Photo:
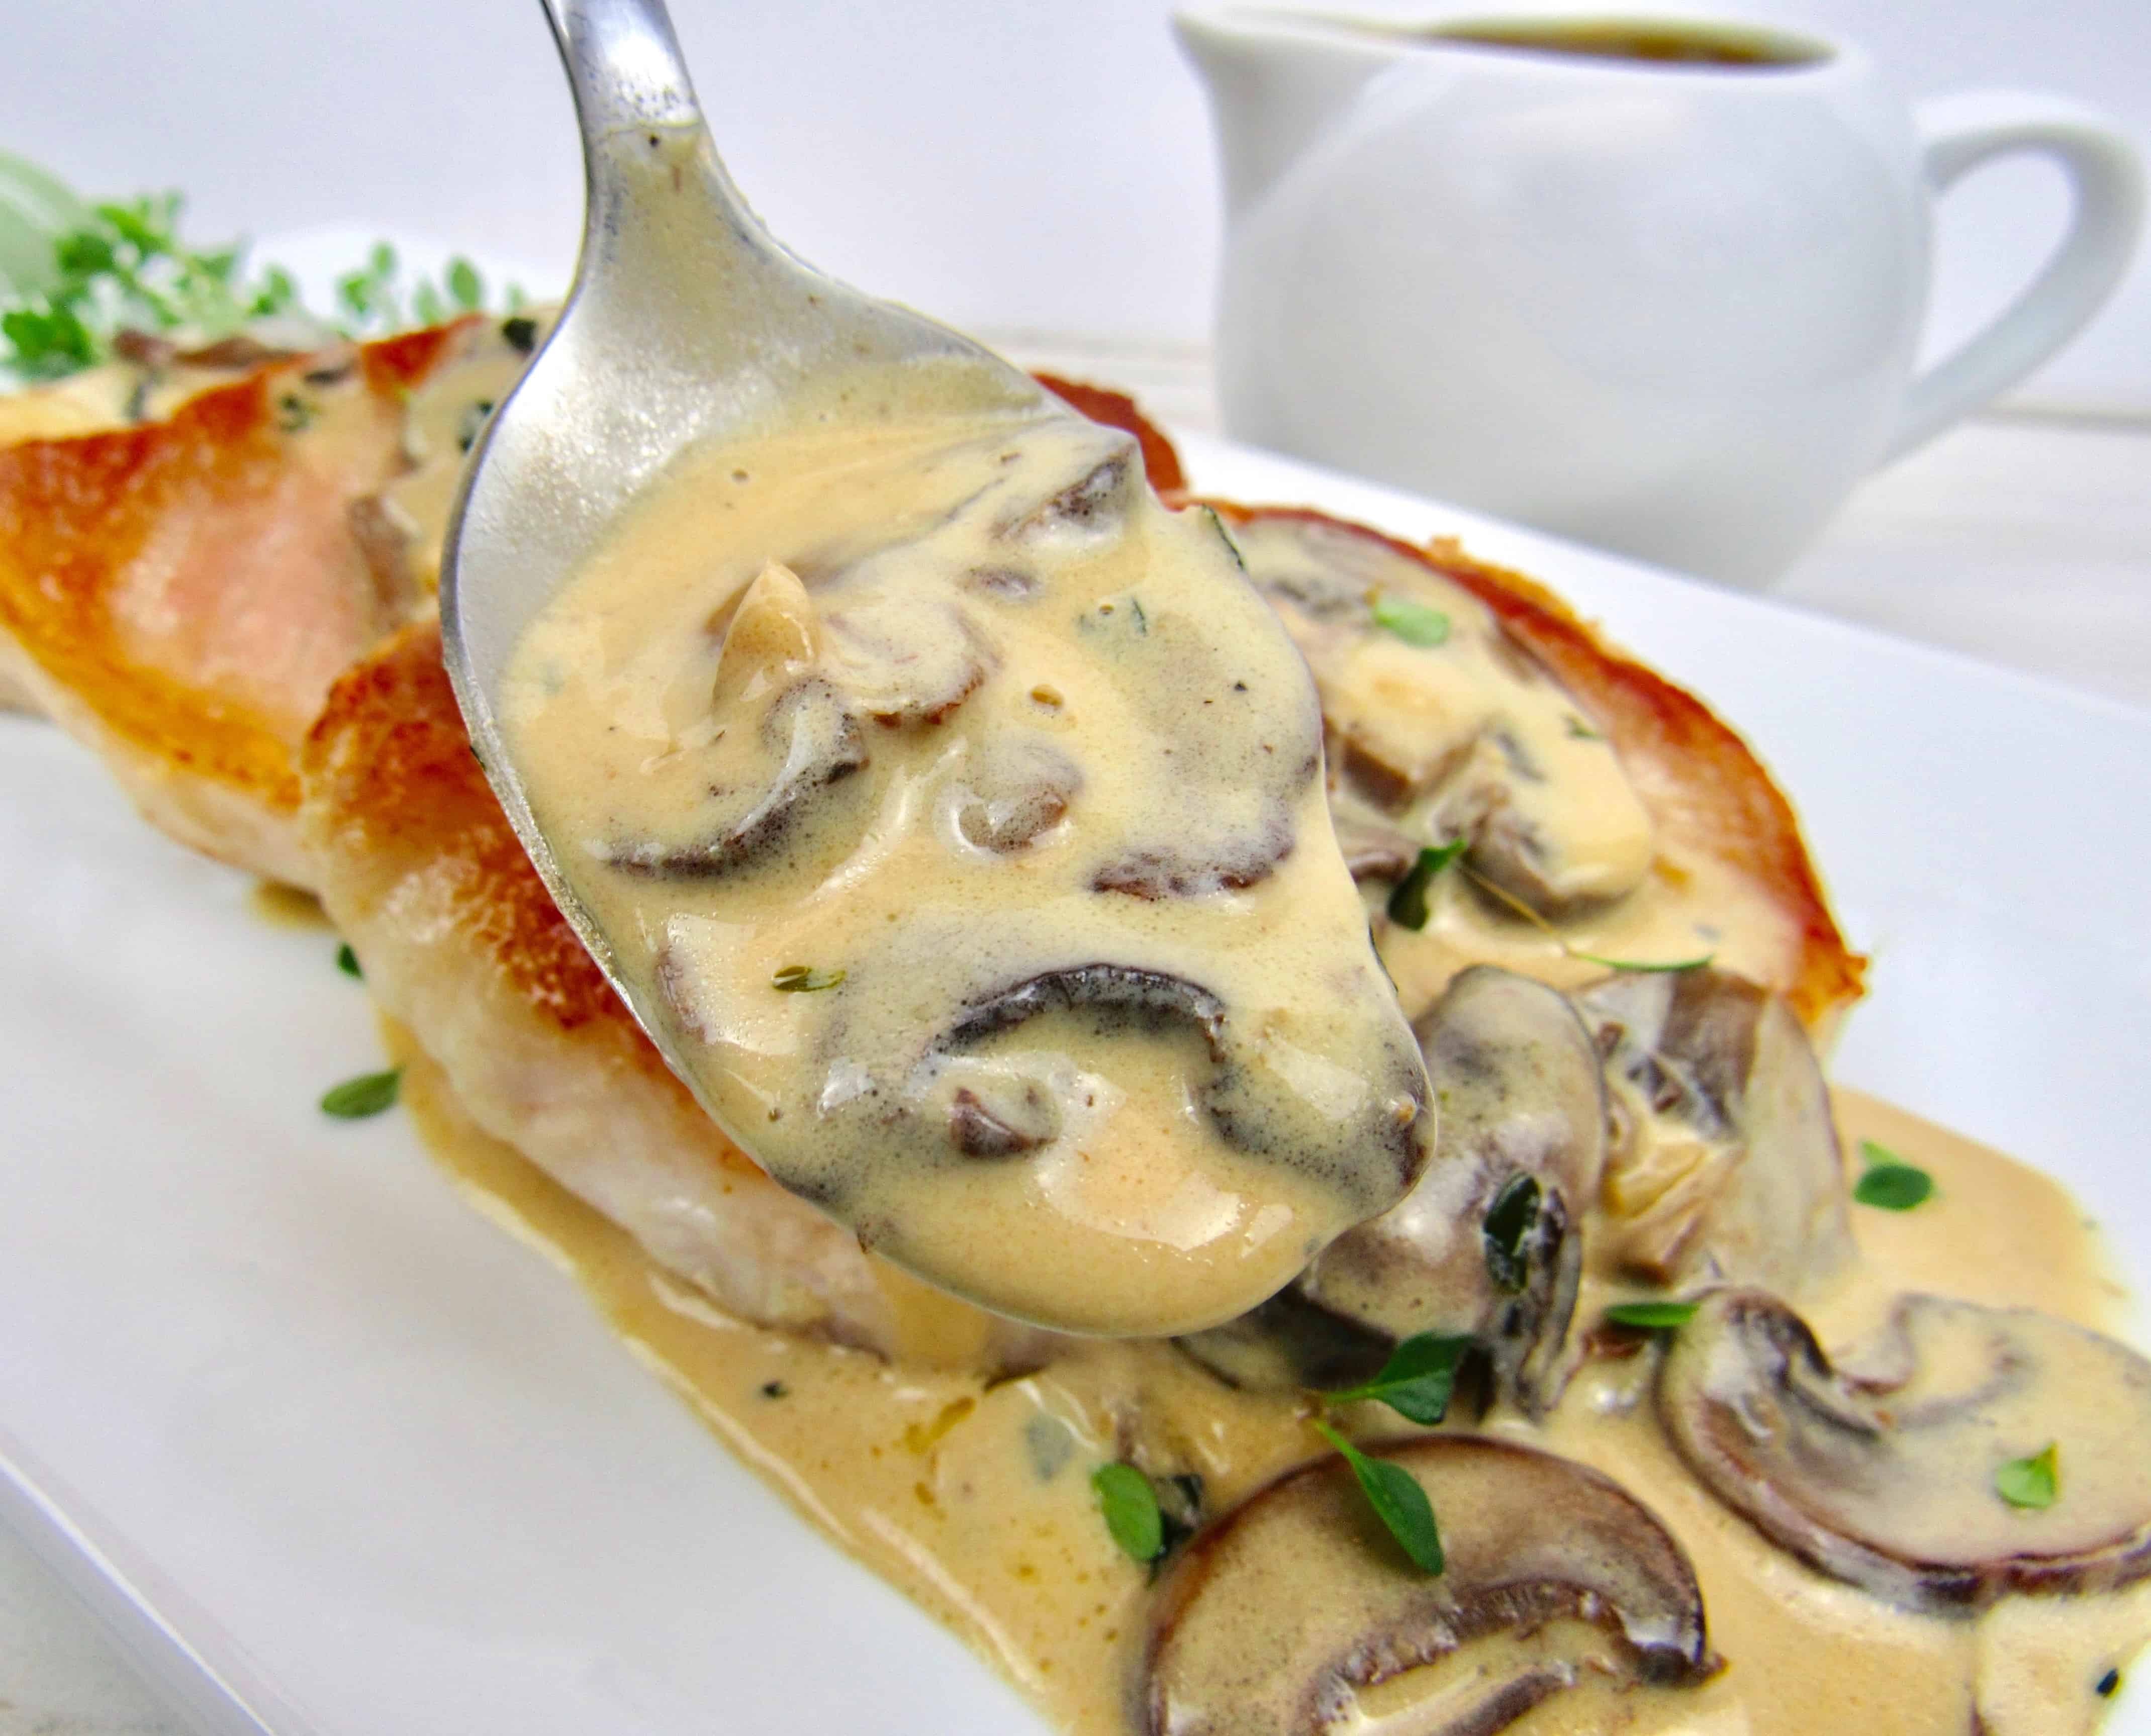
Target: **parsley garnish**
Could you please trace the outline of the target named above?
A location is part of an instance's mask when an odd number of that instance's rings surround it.
[[[396,1104],[399,1094],[401,1068],[356,1076],[332,1087],[320,1100],[319,1107],[329,1116],[342,1119],[361,1119],[380,1114]]]
[[[1413,1422],[1431,1426],[1442,1422],[1452,1394],[1458,1365],[1475,1341],[1470,1336],[1450,1337],[1428,1333],[1410,1336],[1398,1344],[1376,1376],[1359,1386],[1322,1393],[1323,1402],[1330,1407],[1364,1401],[1384,1403]]]
[[[1586,723],[1581,717],[1571,713],[1565,715],[1564,722],[1566,733],[1571,738],[1592,741],[1604,741],[1602,734]]]
[[[1911,1211],[1930,1199],[1935,1191],[1932,1178],[1926,1172],[1904,1161],[1875,1141],[1862,1139],[1859,1148],[1867,1167],[1855,1185],[1852,1196],[1857,1202],[1874,1207],[1900,1212]]]
[[[1442,611],[1414,601],[1385,593],[1377,593],[1369,604],[1374,622],[1410,645],[1420,648],[1432,648],[1442,645],[1450,635],[1450,620]]]
[[[1698,1311],[1699,1304],[1693,1301],[1663,1300],[1620,1303],[1607,1307],[1603,1318],[1612,1325],[1647,1331],[1670,1331],[1686,1324]]]
[[[2000,1497],[2014,1508],[2042,1511],[2053,1506],[2058,1493],[2058,1443],[2050,1442],[2037,1455],[2006,1462],[1994,1474],[1994,1486]]]
[[[815,992],[833,989],[841,984],[846,979],[846,972],[841,969],[830,972],[822,972],[807,965],[795,964],[780,968],[772,974],[772,987],[781,993]]]
[[[307,314],[291,273],[275,265],[249,271],[243,243],[199,250],[182,238],[180,195],[170,191],[125,202],[89,204],[35,165],[0,153],[0,210],[15,220],[0,225],[0,362],[20,382],[56,379],[113,359],[120,334],[131,331],[160,336],[181,350],[214,344],[260,319]],[[363,266],[338,280],[335,291],[346,337],[378,335],[479,308],[485,300],[483,278],[467,259],[451,259],[440,287],[419,279],[405,296],[395,251],[384,242],[373,248]],[[506,296],[511,310],[521,303],[520,291],[509,285]]]
[[[1542,1192],[1540,1182],[1531,1175],[1519,1172],[1506,1183],[1486,1212],[1481,1223],[1484,1253],[1489,1273],[1497,1288],[1511,1294],[1525,1290],[1528,1276],[1527,1241],[1538,1220]]]
[[[1659,962],[1626,960],[1598,955],[1565,947],[1571,958],[1619,972],[1645,974],[1676,973],[1709,967],[1714,959],[1714,952],[1682,960]]]
[[[1415,1566],[1431,1577],[1441,1574],[1445,1563],[1435,1517],[1425,1492],[1408,1470],[1394,1462],[1365,1455],[1327,1423],[1318,1420],[1312,1425],[1344,1457],[1371,1508]]]
[[[344,974],[355,979],[362,979],[363,973],[353,949],[347,943],[339,946],[336,959],[337,968]]]
[[[1155,1488],[1147,1476],[1134,1465],[1121,1460],[1101,1465],[1091,1478],[1108,1531],[1115,1541],[1132,1560],[1146,1563],[1156,1560],[1164,1549],[1164,1524]]]
[[[1460,837],[1435,847],[1421,848],[1412,867],[1394,888],[1387,902],[1387,914],[1393,922],[1416,932],[1423,930],[1429,919],[1428,893],[1435,877],[1463,853],[1468,842]]]

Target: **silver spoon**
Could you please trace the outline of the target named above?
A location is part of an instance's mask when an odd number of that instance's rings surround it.
[[[663,1028],[618,971],[610,945],[573,892],[535,818],[497,720],[497,704],[514,645],[535,615],[601,544],[625,511],[684,448],[752,429],[815,381],[891,363],[937,360],[934,405],[951,414],[992,410],[1060,413],[1059,405],[1026,375],[976,343],[910,311],[869,298],[817,271],[786,250],[752,214],[717,158],[661,0],[545,0],[574,96],[586,163],[587,218],[570,299],[546,344],[491,420],[474,454],[447,533],[440,595],[446,664],[475,750],[509,820],[551,894],[591,954],[661,1048]],[[954,402],[952,375],[974,384],[973,402]]]

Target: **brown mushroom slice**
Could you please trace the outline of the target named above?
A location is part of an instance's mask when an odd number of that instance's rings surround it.
[[[1698,1683],[1713,1672],[1701,1594],[1685,1552],[1649,1511],[1598,1472],[1531,1449],[1481,1438],[1436,1435],[1384,1452],[1426,1491],[1442,1527],[1446,1569],[1438,1578],[1411,1572],[1371,1516],[1343,1460],[1331,1457],[1287,1475],[1197,1536],[1161,1587],[1150,1639],[1141,1711],[1149,1736],[1318,1736],[1359,1723],[1361,1694],[1405,1702],[1381,1725],[1426,1736],[1490,1736],[1586,1678],[1675,1686]]]
[[[1754,1284],[1797,1298],[1841,1269],[1853,1257],[1841,1158],[1826,1086],[1804,1026],[1785,1001],[1744,978],[1712,968],[1619,974],[1579,993],[1575,1000],[1604,1055],[1620,1133],[1608,1159],[1604,1235],[1597,1251],[1617,1271],[1668,1286],[1698,1280]]]
[[[1642,883],[1656,853],[1652,822],[1607,740],[1587,722],[1577,702],[1475,598],[1385,539],[1321,519],[1278,515],[1237,522],[1233,532],[1251,577],[1272,600],[1314,671],[1327,724],[1337,743],[1344,789],[1417,837],[1469,838],[1468,863],[1476,873],[1543,914],[1557,917],[1624,896]],[[1435,643],[1415,643],[1384,625],[1399,607],[1445,623]]]
[[[1536,1414],[1551,1405],[1571,1371],[1566,1345],[1582,1264],[1582,1221],[1597,1186],[1607,1126],[1601,1071],[1590,1037],[1568,1001],[1556,990],[1515,974],[1485,965],[1462,971],[1415,1027],[1439,1109],[1435,1161],[1397,1207],[1339,1237],[1310,1267],[1298,1288],[1322,1308],[1397,1339],[1425,1331],[1476,1336],[1489,1347],[1498,1385]]]
[[[1033,542],[1056,537],[1101,535],[1116,533],[1133,506],[1145,478],[1132,442],[1122,442],[1119,449],[1091,464],[1082,473],[1011,523],[1004,529],[1004,536],[1016,542]]]
[[[1362,1384],[1376,1375],[1394,1345],[1391,1337],[1329,1311],[1293,1287],[1240,1317],[1216,1328],[1174,1339],[1175,1347],[1232,1388],[1259,1390],[1298,1387],[1332,1390]]]
[[[1199,619],[1181,611],[1141,610],[1141,593],[1107,600],[1117,605],[1102,625],[1081,633],[1085,647],[1119,669],[1129,684],[1126,728],[1136,740],[1171,741],[1172,804],[1152,810],[1125,847],[1096,862],[1089,878],[1091,888],[1154,901],[1198,898],[1254,887],[1270,878],[1296,845],[1295,816],[1308,795],[1320,790],[1320,718],[1310,690],[1287,693],[1273,678],[1211,643]],[[1293,719],[1292,731],[1249,735],[1248,718],[1281,713]]]
[[[1981,1608],[2006,1593],[2097,1592],[2151,1577],[2151,1361],[2110,1339],[2032,1310],[1995,1308],[1926,1295],[1901,1297],[1879,1338],[1834,1361],[1789,1307],[1759,1290],[1717,1292],[1677,1336],[1658,1379],[1658,1410],[1678,1453],[1718,1499],[1813,1567],[1912,1609]],[[2003,1465],[2040,1453],[2057,1446],[2059,1493],[2040,1511],[2012,1506],[1996,1483]]]
[[[1069,755],[1045,737],[1028,733],[1007,733],[984,745],[969,774],[950,789],[950,823],[957,835],[969,847],[1005,855],[1030,847],[1059,823],[1083,784],[1081,772]]]
[[[1423,845],[1393,826],[1341,812],[1334,817],[1334,832],[1348,866],[1355,880],[1394,880],[1400,878],[1412,868]]]
[[[928,602],[863,584],[855,594],[849,586],[833,590],[824,599],[822,619],[828,633],[824,672],[861,714],[887,727],[940,724],[984,682],[994,666],[993,655],[966,610],[949,600]]]
[[[974,1005],[931,1045],[934,1055],[962,1057],[1037,1019],[1059,1014],[1078,1014],[1093,1036],[1185,1030],[1198,1037],[1212,1063],[1208,1079],[1194,1088],[1193,1098],[1227,1146],[1241,1152],[1281,1159],[1335,1188],[1371,1191],[1355,1177],[1374,1157],[1382,1192],[1410,1180],[1424,1159],[1416,1128],[1420,1089],[1415,1057],[1394,1053],[1380,1090],[1359,1095],[1346,1113],[1311,1117],[1288,1079],[1235,1029],[1227,1004],[1210,989],[1169,973],[1101,962],[1045,972]]]
[[[600,853],[611,865],[637,874],[706,878],[731,874],[767,858],[791,843],[816,799],[868,763],[861,732],[841,696],[827,682],[810,676],[777,693],[751,732],[740,729],[734,736],[737,747],[721,739],[697,757],[711,776],[708,794],[686,812],[676,838],[639,837],[610,841]]]

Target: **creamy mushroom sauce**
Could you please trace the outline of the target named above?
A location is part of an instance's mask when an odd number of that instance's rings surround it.
[[[1075,1330],[1163,1334],[1233,1318],[1284,1284],[1334,1236],[1394,1202],[1425,1163],[1425,1070],[1379,965],[1323,803],[1319,708],[1305,668],[1207,512],[1168,513],[1149,491],[1131,437],[1066,415],[898,418],[931,382],[864,379],[838,409],[728,448],[692,452],[524,634],[503,691],[503,721],[539,822],[634,996],[715,1116],[778,1181],[857,1228],[863,1242],[950,1289],[1017,1317]]]
[[[1108,1537],[1088,1478],[1104,1460],[1131,1458],[1156,1477],[1200,1476],[1203,1514],[1219,1515],[1286,1470],[1325,1454],[1303,1395],[1232,1391],[1163,1342],[1073,1341],[1047,1366],[1015,1379],[977,1371],[983,1316],[886,1267],[912,1338],[902,1362],[734,1322],[650,1261],[628,1237],[468,1122],[423,1050],[392,1026],[407,1101],[434,1152],[478,1202],[572,1270],[621,1334],[741,1456],[828,1536],[954,1630],[1030,1698],[1052,1727],[1081,1736],[1126,1736],[1136,1722],[1153,1583]],[[1803,1566],[1712,1498],[1670,1449],[1649,1399],[1657,1349],[1591,1360],[1543,1425],[1497,1410],[1482,1430],[1597,1467],[1653,1512],[1687,1551],[1701,1587],[1712,1647],[1726,1667],[1698,1686],[1641,1687],[1593,1673],[1506,1728],[1521,1736],[1830,1736],[1852,1729],[1967,1736],[1976,1710],[1987,1736],[2062,1736],[2093,1730],[2113,1703],[2097,1690],[2109,1669],[2123,1673],[2151,1631],[2151,1583],[2100,1597],[2007,1597],[1976,1617],[1910,1613]],[[1931,1172],[1937,1194],[1916,1212],[1857,1212],[1861,1261],[1805,1308],[1826,1343],[1866,1335],[1907,1289],[2037,1308],[2088,1327],[2113,1328],[2126,1301],[2081,1210],[2057,1184],[1999,1155],[1856,1093],[1839,1091],[1837,1111],[1847,1150],[1870,1136]],[[1410,1676],[1364,1693],[1339,1731],[1409,1731]],[[1370,1445],[1427,1436],[1386,1410],[1363,1406],[1349,1421]],[[1592,1631],[1555,1622],[1536,1644],[1590,1650]],[[1612,1292],[1591,1287],[1584,1307],[1594,1320]]]
[[[1511,639],[1485,604],[1425,564],[1350,527],[1282,514],[1236,521],[1231,530],[1252,579],[1277,610],[1315,674],[1329,737],[1333,815],[1348,856],[1364,877],[1384,959],[1407,1015],[1416,1019],[1460,968],[1494,963],[1566,988],[1604,974],[1585,954],[1628,961],[1672,962],[1711,955],[1720,967],[1769,982],[1797,948],[1785,914],[1768,893],[1723,863],[1658,836],[1635,781],[1585,709]],[[1417,932],[1389,921],[1383,903],[1413,851],[1459,838],[1469,840],[1460,872],[1443,873],[1429,888],[1427,924]],[[1438,615],[1446,630],[1436,645],[1418,645],[1381,624],[1382,607],[1399,604]],[[1662,787],[1655,795],[1678,802],[1684,792]]]

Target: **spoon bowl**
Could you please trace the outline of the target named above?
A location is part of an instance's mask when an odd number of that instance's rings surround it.
[[[600,967],[662,1048],[661,1027],[617,968],[610,942],[574,893],[538,822],[498,721],[501,684],[523,630],[676,458],[688,448],[764,428],[818,382],[860,370],[934,364],[934,410],[1058,414],[1055,402],[1025,374],[975,342],[908,310],[870,298],[815,271],[782,245],[751,212],[717,157],[661,0],[549,0],[545,7],[573,92],[586,165],[586,220],[574,287],[549,338],[480,437],[449,524],[442,565],[440,603],[446,666],[484,772],[550,893]]]

